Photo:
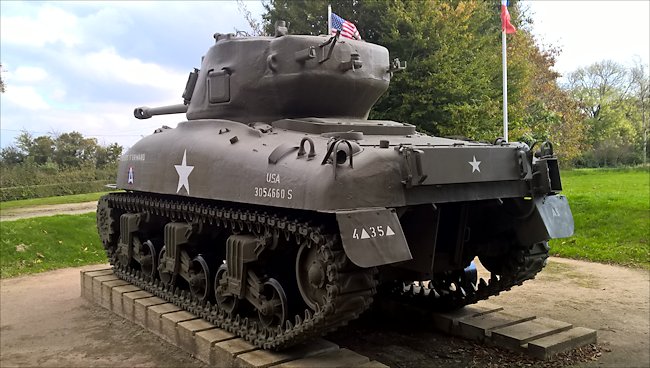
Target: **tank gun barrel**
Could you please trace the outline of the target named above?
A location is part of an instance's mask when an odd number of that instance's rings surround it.
[[[182,104],[175,105],[171,105],[151,108],[146,106],[134,108],[134,116],[138,119],[147,119],[157,115],[161,115],[181,113],[186,113],[188,109],[188,105]]]

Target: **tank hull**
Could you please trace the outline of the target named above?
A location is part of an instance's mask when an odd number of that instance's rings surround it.
[[[266,133],[239,122],[224,120],[196,120],[179,124],[177,129],[168,129],[145,138],[132,147],[122,158],[118,169],[117,187],[121,189],[164,194],[183,195],[200,198],[318,211],[329,211],[370,207],[398,207],[427,203],[439,203],[528,196],[530,191],[530,184],[521,178],[525,170],[519,161],[525,152],[517,145],[500,146],[432,137],[419,134],[395,135],[362,134],[363,139],[352,142],[360,151],[353,153],[352,168],[349,160],[344,163],[322,162],[337,132],[316,134],[269,127]],[[298,155],[300,144],[306,137],[313,142],[315,154],[311,157]],[[367,122],[362,126],[355,126],[359,133],[378,127],[380,123]],[[284,153],[277,162],[270,162],[275,150]],[[389,142],[387,148],[379,148],[381,140]],[[349,120],[337,119],[341,122],[350,124]],[[461,186],[469,186],[473,190],[467,190]]]
[[[137,108],[134,113],[140,120],[159,114],[186,112],[187,120],[173,129],[164,126],[135,144],[120,160],[116,185],[123,193],[111,193],[98,201],[97,231],[118,276],[265,349],[282,349],[337,329],[366,311],[377,294],[434,309],[455,309],[497,294],[534,277],[546,265],[549,239],[572,235],[574,222],[566,198],[559,194],[562,188],[557,161],[548,142],[533,153],[526,144],[497,141],[493,144],[426,136],[407,123],[366,120],[371,106],[387,88],[392,73],[403,68],[399,61],[389,64],[387,50],[381,46],[333,37],[289,36],[280,31],[276,38],[215,35],[216,43],[203,58],[201,69],[190,73],[183,97],[185,104],[159,108]],[[487,281],[468,271],[477,257],[492,275]]]

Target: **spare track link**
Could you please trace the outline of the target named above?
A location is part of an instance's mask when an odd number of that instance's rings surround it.
[[[237,335],[258,347],[273,350],[279,350],[332,331],[356,318],[372,304],[373,296],[376,292],[375,268],[365,269],[355,267],[345,255],[338,234],[323,234],[321,228],[297,220],[270,214],[262,210],[253,210],[234,207],[221,207],[217,204],[195,202],[191,200],[175,200],[149,195],[126,193],[110,193],[106,201],[100,200],[99,206],[108,206],[124,212],[147,212],[176,221],[181,220],[202,222],[239,230],[246,229],[258,233],[261,228],[281,230],[286,236],[294,236],[299,247],[304,242],[311,242],[311,246],[324,247],[328,263],[328,276],[327,295],[322,306],[313,311],[306,309],[303,315],[297,315],[275,328],[265,328],[238,315],[231,316],[215,304],[198,302],[188,291],[170,287],[160,282],[143,276],[135,269],[117,265],[111,250],[106,248],[108,257],[114,266],[114,272],[118,277],[135,285],[208,321],[219,327]]]
[[[381,294],[386,296],[396,301],[427,310],[448,311],[457,309],[497,295],[502,291],[506,291],[515,286],[520,285],[525,281],[534,278],[537,273],[541,271],[546,264],[549,248],[546,242],[542,242],[533,245],[526,249],[516,248],[513,252],[523,252],[523,260],[516,271],[511,274],[497,276],[492,272],[488,281],[482,278],[475,285],[462,270],[442,275],[436,275],[440,277],[427,282],[419,282],[406,285],[402,283],[393,283],[381,289]]]

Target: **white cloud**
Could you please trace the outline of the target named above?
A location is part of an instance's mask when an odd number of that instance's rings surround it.
[[[234,28],[248,29],[234,1],[200,2],[141,2],[135,1],[119,2],[59,2],[53,3],[4,1],[0,0],[0,47],[2,51],[3,78],[7,83],[7,92],[1,95],[1,120],[0,148],[12,144],[16,135],[23,129],[39,135],[55,132],[79,131],[86,136],[96,137],[100,143],[117,142],[127,147],[162,125],[175,126],[186,117],[182,114],[163,116],[143,121],[133,118],[133,108],[140,105],[158,106],[178,103],[189,71],[213,42],[211,35],[215,32],[233,32]],[[252,2],[247,4],[251,11],[258,14],[262,12],[261,2]]]
[[[56,7],[46,4],[38,12],[35,18],[23,16],[4,16],[0,17],[0,21],[3,25],[0,28],[0,37],[3,43],[16,44],[23,46],[28,46],[41,47],[49,43],[55,43],[60,42],[69,47],[76,45],[81,43],[83,34],[78,26],[78,18],[74,15]]]
[[[24,82],[28,83],[37,82],[41,81],[47,78],[48,74],[44,69],[39,67],[25,66],[20,66],[12,73],[8,73],[7,78],[8,82]]]
[[[52,99],[59,101],[63,101],[67,94],[65,90],[61,88],[56,88],[58,89],[53,90],[51,94]]]
[[[123,82],[129,84],[141,86],[147,86],[164,89],[168,89],[172,88],[177,93],[184,83],[186,78],[186,74],[164,68],[154,63],[147,63],[135,58],[125,58],[120,56],[114,49],[110,48],[87,54],[82,57],[82,62],[85,69],[100,79]]]
[[[51,108],[44,114],[32,113],[19,106],[14,105],[9,109],[4,109],[6,96],[2,95],[3,105],[1,146],[5,147],[14,143],[15,137],[24,129],[36,136],[77,131],[87,137],[96,138],[100,144],[109,144],[115,142],[125,147],[130,147],[144,136],[152,134],[155,129],[163,125],[175,127],[176,123],[184,120],[183,114],[172,115],[161,118],[142,121],[134,118],[132,112],[134,107],[130,104],[108,103],[90,103],[69,110]],[[161,101],[160,104],[169,103]]]
[[[43,98],[33,87],[25,86],[13,86],[7,87],[6,91],[1,95],[3,100],[6,98],[10,104],[29,110],[39,110],[48,109],[50,106]]]

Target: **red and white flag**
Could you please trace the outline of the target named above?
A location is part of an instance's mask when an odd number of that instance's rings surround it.
[[[507,10],[508,1],[504,0],[502,0],[501,7],[501,15],[502,27],[502,31],[505,31],[506,34],[511,34],[516,32],[516,28],[511,24],[511,18],[508,9]]]
[[[342,32],[339,34],[343,37],[351,39],[361,40],[361,37],[354,23],[348,21],[342,18],[334,13],[331,13],[331,34],[334,35],[338,31]]]

